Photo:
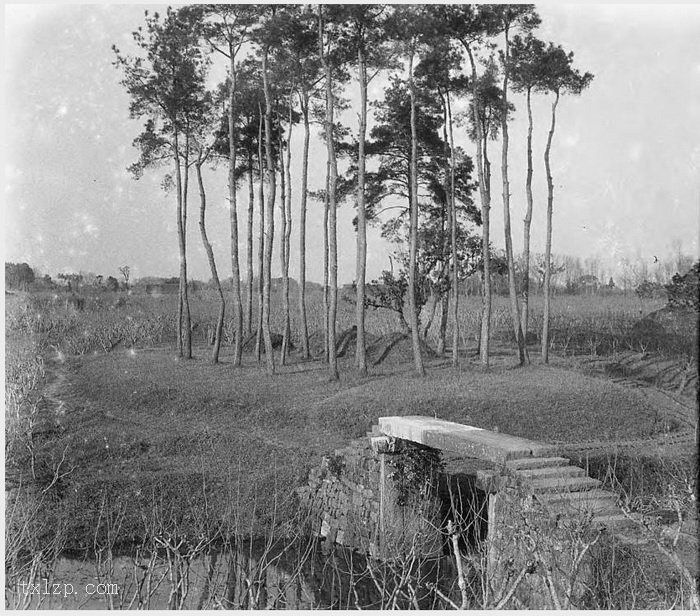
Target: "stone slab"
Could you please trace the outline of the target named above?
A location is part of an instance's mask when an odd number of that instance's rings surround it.
[[[585,475],[584,469],[576,466],[553,466],[551,467],[521,469],[514,471],[516,475],[524,479],[534,479],[550,477],[580,477]]]
[[[601,485],[601,481],[585,476],[581,477],[557,477],[537,479],[530,480],[527,485],[535,492],[576,492],[586,490],[591,490]]]
[[[583,509],[587,508],[591,502],[598,501],[608,501],[617,507],[617,497],[612,493],[600,488],[589,490],[568,492],[560,495],[552,494],[537,494],[537,500],[545,505],[559,506],[559,505]]]
[[[552,445],[491,431],[476,427],[424,416],[379,417],[379,427],[384,434],[445,451],[456,453],[464,456],[489,460],[498,463],[503,463],[507,460],[531,457],[540,457],[550,455],[557,449]]]
[[[544,458],[534,458],[514,459],[506,461],[506,466],[508,469],[516,471],[529,469],[553,467],[558,466],[565,466],[569,465],[569,459],[561,457],[548,457]]]

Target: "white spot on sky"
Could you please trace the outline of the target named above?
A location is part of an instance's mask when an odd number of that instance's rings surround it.
[[[643,153],[643,145],[640,143],[633,143],[629,148],[629,156],[632,161],[639,161]]]
[[[15,166],[11,164],[5,164],[5,176],[7,181],[15,180],[21,177],[23,174],[22,170]]]
[[[568,147],[573,147],[577,145],[581,137],[577,134],[569,134],[564,140],[564,144]]]
[[[64,116],[68,113],[68,109],[66,105],[64,104],[59,107],[56,112],[55,117],[59,118]]]
[[[89,223],[85,225],[84,230],[85,233],[90,235],[96,238],[99,234],[99,228],[95,225],[91,223]]]

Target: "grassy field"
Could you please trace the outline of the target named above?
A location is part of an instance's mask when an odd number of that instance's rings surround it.
[[[193,361],[179,360],[174,349],[174,298],[127,297],[125,306],[115,307],[110,299],[76,314],[45,298],[10,296],[7,309],[6,418],[8,485],[25,489],[29,482],[40,514],[21,519],[36,543],[61,533],[60,549],[86,555],[101,541],[125,549],[164,529],[189,536],[220,534],[256,534],[289,531],[297,513],[293,492],[322,457],[368,431],[380,416],[421,414],[555,443],[648,438],[663,433],[665,425],[659,410],[642,394],[597,376],[586,376],[566,355],[567,347],[546,366],[537,361],[521,369],[509,343],[506,298],[497,298],[494,313],[494,354],[491,370],[483,371],[474,356],[474,333],[477,329],[478,298],[465,298],[460,305],[464,344],[461,367],[455,371],[443,357],[427,360],[428,377],[415,378],[409,361],[379,363],[363,378],[352,368],[352,357],[340,359],[341,381],[329,382],[323,362],[293,359],[272,378],[247,354],[241,369],[233,369],[227,345],[219,365],[211,365],[205,337],[196,338]],[[659,308],[659,302],[641,302],[636,298],[557,297],[554,302],[554,320],[571,330],[595,323],[597,329],[629,328],[642,313]],[[193,298],[192,314],[202,332],[214,317],[215,307],[204,293]],[[368,330],[377,336],[396,329],[393,315],[382,311],[369,311]],[[339,330],[351,326],[354,313],[350,302],[341,302]],[[319,328],[318,298],[310,298],[312,331]],[[535,323],[540,315],[537,299],[533,310]]]
[[[69,355],[82,355],[92,352],[107,352],[118,346],[126,348],[152,346],[175,341],[176,298],[172,296],[120,295],[104,292],[95,292],[86,299],[86,310],[82,312],[66,311],[62,297],[52,293],[32,294],[18,294],[7,297],[6,323],[8,330],[23,333],[40,333],[42,344],[56,346]],[[664,300],[639,298],[635,295],[563,295],[553,298],[550,327],[552,346],[564,354],[591,354],[630,350],[641,351],[639,339],[632,335],[632,329],[642,316],[661,308]],[[196,340],[206,341],[215,324],[218,309],[213,291],[205,289],[191,294],[191,311]],[[477,345],[480,328],[480,297],[461,297],[459,307],[460,338],[462,347],[469,348]],[[492,333],[497,341],[511,341],[509,298],[494,296],[492,315]],[[367,332],[377,336],[386,335],[399,329],[399,320],[390,310],[369,308],[366,321]],[[320,333],[323,329],[322,294],[314,289],[307,296],[309,331]],[[340,295],[337,323],[338,332],[350,328],[356,319],[352,294],[344,290]],[[535,295],[531,299],[531,331],[538,339],[542,321],[542,297]],[[283,322],[279,290],[272,294],[271,331],[281,333]],[[291,314],[292,340],[298,347],[300,326],[296,295],[291,292]],[[439,308],[427,335],[427,342],[434,346],[438,340]],[[233,321],[229,305],[224,331],[224,343],[230,343],[233,338]],[[257,304],[254,298],[254,325],[256,321]],[[451,324],[446,339],[451,340]],[[427,307],[422,318],[427,318]]]

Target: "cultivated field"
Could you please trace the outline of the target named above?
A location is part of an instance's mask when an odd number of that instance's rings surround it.
[[[364,434],[383,415],[428,415],[558,444],[616,490],[630,512],[664,512],[665,527],[657,520],[645,531],[661,538],[670,527],[686,534],[694,516],[696,414],[693,348],[667,344],[635,326],[643,315],[662,307],[663,302],[620,296],[561,296],[554,298],[553,345],[556,354],[549,366],[540,363],[535,340],[530,349],[533,363],[520,369],[510,339],[506,298],[496,298],[494,316],[494,350],[491,370],[485,371],[476,360],[479,298],[462,298],[460,320],[463,345],[459,370],[434,354],[427,359],[428,377],[418,379],[411,372],[410,345],[397,345],[362,378],[354,371],[352,346],[340,360],[341,380],[330,383],[322,360],[301,361],[295,353],[275,377],[268,377],[248,352],[240,369],[233,369],[227,345],[217,366],[209,362],[208,330],[214,322],[217,307],[205,291],[194,294],[192,305],[196,342],[193,361],[179,360],[175,347],[176,298],[103,293],[87,299],[85,311],[73,311],[50,295],[17,294],[6,297],[6,455],[8,500],[6,532],[8,582],[6,602],[18,602],[9,583],[33,575],[59,554],[85,558],[104,576],[110,557],[151,551],[166,564],[175,552],[193,559],[230,538],[299,537],[301,525],[294,491],[323,456]],[[649,586],[649,556],[625,553],[628,572],[610,585],[600,607],[668,607],[688,601],[687,558],[677,567],[672,559]],[[371,342],[378,346],[399,327],[391,313],[369,310],[367,324]],[[675,367],[678,376],[652,385],[624,374],[643,363]],[[317,352],[322,350],[320,296],[312,295],[310,321]],[[341,300],[339,332],[352,326],[354,304]],[[534,299],[533,330],[541,321],[538,298]],[[281,314],[274,312],[272,330],[280,332]],[[676,541],[670,553],[683,555],[684,543]],[[435,326],[426,337],[428,346],[435,345]],[[177,538],[185,543],[168,552]],[[229,321],[225,343],[232,339]]]

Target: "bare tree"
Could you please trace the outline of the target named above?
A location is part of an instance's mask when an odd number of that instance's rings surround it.
[[[325,74],[325,134],[328,164],[327,200],[328,218],[328,264],[329,276],[328,285],[329,289],[327,325],[328,333],[328,353],[329,373],[332,380],[339,380],[336,350],[336,334],[335,330],[337,311],[337,246],[336,223],[337,219],[336,204],[336,197],[338,170],[334,139],[334,112],[333,71],[332,61],[329,57],[330,38],[324,20],[324,7],[320,4],[317,9],[318,13],[318,23],[319,53]]]
[[[269,56],[272,45],[271,40],[275,18],[278,10],[275,5],[265,5],[264,10],[268,19],[262,28],[261,44],[262,48],[262,74],[265,105],[265,112],[264,116],[267,189],[265,209],[266,227],[264,242],[263,284],[262,329],[265,346],[267,371],[272,376],[275,372],[275,367],[272,342],[270,330],[271,270],[274,233],[274,206],[276,191],[275,165],[273,156],[272,111],[272,96],[270,87],[269,62]]]
[[[263,315],[264,293],[264,272],[265,254],[264,250],[265,242],[265,215],[266,209],[265,205],[264,184],[263,130],[264,120],[264,114],[262,110],[262,105],[259,105],[258,148],[259,192],[260,215],[259,220],[258,272],[258,318],[256,332],[255,353],[258,364],[261,359],[261,348],[263,344]]]
[[[214,342],[212,352],[212,363],[218,363],[221,345],[224,320],[225,316],[225,298],[218,274],[213,251],[211,244],[208,239],[205,220],[206,202],[206,195],[202,172],[202,166],[208,158],[212,150],[199,146],[197,149],[197,158],[195,162],[195,166],[200,196],[200,215],[199,224],[200,232],[203,244],[207,257],[211,273],[219,298],[219,312],[215,330]]]
[[[237,160],[237,132],[235,127],[238,116],[236,107],[237,83],[237,74],[236,57],[244,44],[249,41],[257,18],[256,8],[249,5],[196,5],[189,10],[203,10],[203,17],[208,18],[204,25],[204,33],[212,49],[224,56],[229,61],[228,99],[229,172],[228,176],[230,213],[230,241],[235,332],[233,365],[240,366],[242,353],[243,321],[240,275],[236,169]]]
[[[144,33],[141,29],[133,33],[134,40],[146,57],[130,57],[121,55],[117,48],[113,47],[117,57],[116,66],[124,71],[123,84],[131,97],[130,113],[133,118],[147,117],[144,130],[134,142],[140,150],[140,160],[130,168],[135,177],[140,177],[145,168],[171,160],[175,171],[175,186],[177,194],[177,222],[180,268],[178,314],[178,350],[181,357],[192,358],[191,323],[188,295],[186,245],[187,204],[192,132],[198,125],[204,112],[202,101],[208,64],[199,45],[200,33],[197,20],[190,18],[190,12],[168,9],[164,16],[146,14],[146,28]],[[172,186],[172,177],[167,175],[165,185]]]
[[[544,158],[548,189],[544,287],[544,307],[542,341],[542,358],[546,364],[549,359],[549,328],[550,306],[552,222],[554,188],[553,179],[551,173],[550,154],[556,123],[556,112],[561,93],[566,92],[577,95],[581,93],[592,81],[593,75],[587,72],[582,75],[572,67],[574,52],[567,53],[559,46],[549,43],[546,52],[546,61],[547,73],[544,84],[547,90],[554,94],[551,111],[551,121]]]
[[[523,299],[521,323],[524,338],[527,339],[529,320],[530,255],[530,246],[531,226],[533,211],[533,199],[532,184],[533,172],[532,149],[533,121],[531,98],[533,90],[538,91],[542,86],[543,74],[546,70],[543,60],[544,50],[544,43],[531,35],[524,37],[516,35],[511,46],[511,74],[514,91],[525,92],[528,118],[528,127],[526,147],[527,153],[526,195],[527,207],[524,219],[523,248],[523,278],[522,291]]]
[[[311,26],[310,8],[293,14],[285,42],[285,49],[289,57],[290,71],[293,75],[304,127],[304,136],[302,162],[301,191],[299,209],[299,291],[298,300],[300,323],[300,337],[302,358],[306,359],[310,358],[307,309],[306,304],[306,228],[308,185],[308,171],[310,136],[310,103],[323,76],[321,70],[316,34]]]
[[[516,281],[516,276],[512,242],[510,215],[510,191],[508,169],[509,139],[508,124],[509,115],[508,98],[510,67],[510,33],[512,28],[519,27],[527,32],[538,25],[540,21],[532,5],[500,5],[498,12],[503,30],[504,40],[504,49],[502,54],[503,76],[503,86],[501,126],[502,138],[502,153],[501,168],[503,188],[504,225],[506,257],[508,264],[508,276],[512,323],[518,347],[519,361],[521,365],[529,360],[521,323]]]

